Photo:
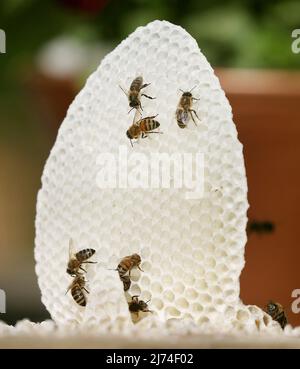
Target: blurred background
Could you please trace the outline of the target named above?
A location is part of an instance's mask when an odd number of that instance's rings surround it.
[[[300,55],[292,52],[292,31],[300,27],[300,2],[289,0],[247,0],[243,1],[205,0],[45,0],[0,0],[0,28],[6,32],[6,54],[0,54],[0,251],[0,288],[7,293],[7,314],[0,314],[0,319],[12,324],[25,317],[37,322],[49,316],[42,304],[34,270],[33,248],[34,244],[34,224],[36,197],[44,164],[69,105],[84,83],[86,78],[96,67],[104,56],[137,27],[155,19],[164,19],[183,26],[198,42],[203,52],[214,68],[233,107],[234,118],[244,148],[249,187],[249,238],[246,249],[246,264],[241,277],[241,297],[245,303],[264,306],[270,298],[284,304],[290,323],[300,326],[300,316],[291,311],[292,291],[300,286],[300,249],[299,245],[300,189]]]

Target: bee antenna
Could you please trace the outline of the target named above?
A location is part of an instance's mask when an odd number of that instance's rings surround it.
[[[178,90],[181,91],[183,93],[185,92],[181,89]]]
[[[196,85],[189,91],[191,92],[198,86]]]
[[[133,149],[133,144],[131,138],[130,141],[132,147]]]
[[[135,107],[131,108],[128,112],[128,115],[134,108]]]
[[[128,95],[124,89],[123,89],[121,85],[119,85],[120,89],[123,91],[126,96],[128,96]]]
[[[70,238],[69,241],[69,255],[70,259],[72,255],[72,248],[74,243],[72,238]]]

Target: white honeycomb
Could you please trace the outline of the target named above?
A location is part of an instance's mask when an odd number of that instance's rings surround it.
[[[182,28],[165,21],[155,21],[144,27],[140,27],[103,60],[97,71],[93,73],[70,107],[45,167],[42,179],[42,187],[38,195],[36,225],[36,270],[44,304],[58,325],[81,325],[115,332],[156,330],[163,333],[162,325],[169,333],[174,329],[231,331],[235,329],[249,331],[280,331],[279,325],[257,307],[243,305],[239,297],[239,277],[244,264],[244,250],[246,239],[247,186],[242,146],[238,139],[230,105],[212,69],[193,38]],[[100,169],[97,159],[102,152],[118,155],[119,145],[127,146],[129,157],[133,153],[144,153],[148,158],[151,153],[204,153],[204,196],[200,199],[186,199],[184,188],[158,189],[102,189],[97,186],[97,175]],[[118,85],[127,88],[137,75],[142,75],[145,83],[152,83],[144,91],[156,100],[142,99],[143,116],[156,115],[163,133],[140,141],[132,148],[124,132],[132,123],[134,113],[128,114],[128,101]],[[87,265],[88,304],[85,308],[78,306],[66,290],[72,279],[66,272],[70,237],[74,240],[77,251],[86,248],[94,248],[97,252],[92,258],[99,263]],[[196,127],[191,121],[185,129],[178,128],[174,115],[181,93],[178,89],[189,90],[194,86],[193,95],[201,99],[193,104],[201,120]],[[131,289],[125,295],[117,272],[113,271],[122,257],[135,253],[141,254],[143,271],[133,270]],[[154,312],[133,325],[127,303],[131,295],[139,295],[142,300],[150,300],[149,308]]]

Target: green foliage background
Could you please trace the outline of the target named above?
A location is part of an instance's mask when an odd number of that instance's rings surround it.
[[[0,28],[5,30],[7,35],[7,55],[0,55],[0,110],[2,118],[8,114],[15,117],[13,121],[21,130],[23,121],[28,113],[24,104],[24,92],[20,86],[24,73],[32,66],[37,50],[48,41],[60,35],[71,35],[87,42],[104,41],[113,47],[138,26],[143,25],[154,19],[165,19],[182,26],[196,38],[201,48],[213,66],[248,68],[271,68],[300,69],[300,56],[291,52],[292,30],[300,27],[300,0],[294,0],[179,0],[107,0],[106,6],[99,12],[89,13],[64,5],[73,1],[64,0],[0,0]],[[0,135],[5,127],[0,125]]]

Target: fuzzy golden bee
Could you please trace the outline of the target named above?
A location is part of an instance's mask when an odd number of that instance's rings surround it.
[[[141,100],[141,96],[143,96],[149,99],[155,99],[155,98],[145,94],[140,91],[150,85],[150,83],[143,83],[143,78],[142,76],[138,76],[133,80],[131,84],[128,92],[127,92],[120,86],[119,86],[125,94],[127,96],[129,103],[129,105],[131,108],[129,112],[133,109],[139,109],[144,110],[142,109]]]
[[[71,294],[75,302],[79,305],[83,307],[85,307],[87,303],[86,297],[83,291],[84,291],[88,294],[89,292],[85,287],[85,283],[86,283],[85,279],[83,275],[76,275],[72,282],[67,291],[71,290]]]
[[[85,272],[87,271],[82,267],[82,264],[89,263],[94,264],[97,262],[89,261],[87,260],[94,255],[96,251],[95,250],[90,248],[84,249],[74,254],[73,254],[72,250],[73,246],[73,242],[74,241],[70,240],[69,245],[69,261],[67,267],[67,273],[72,276],[77,276],[81,274],[80,271],[81,270]]]
[[[140,311],[141,312],[148,312],[152,313],[152,312],[148,307],[148,303],[149,301],[146,302],[142,300],[139,300],[138,296],[136,295],[134,296],[132,296],[132,301],[131,301],[128,303],[129,309],[130,312],[134,314],[138,317]]]
[[[153,131],[160,127],[160,123],[156,120],[154,119],[158,116],[157,115],[155,116],[151,116],[143,118],[133,123],[129,128],[126,133],[127,136],[130,140],[132,146],[133,146],[132,141],[133,139],[137,139],[140,137],[144,138],[148,137],[148,133],[149,134],[155,133],[162,134],[162,132]]]
[[[176,110],[176,118],[178,126],[182,129],[186,127],[189,119],[189,117],[191,117],[195,125],[197,125],[193,115],[194,114],[196,118],[200,121],[200,119],[194,109],[192,109],[193,101],[196,100],[201,100],[192,96],[192,90],[196,87],[193,87],[190,91],[186,91],[180,90],[182,93],[179,103]]]
[[[287,325],[287,318],[285,314],[283,306],[281,304],[271,301],[269,301],[265,309],[265,312],[271,316],[273,320],[277,321],[280,325],[283,330],[286,325]]]
[[[131,271],[135,267],[142,271],[140,267],[141,262],[141,258],[140,255],[139,255],[135,253],[135,254],[128,256],[126,256],[121,260],[116,269],[118,271],[120,279],[123,283],[124,291],[125,291],[129,290],[131,283],[130,277]]]

